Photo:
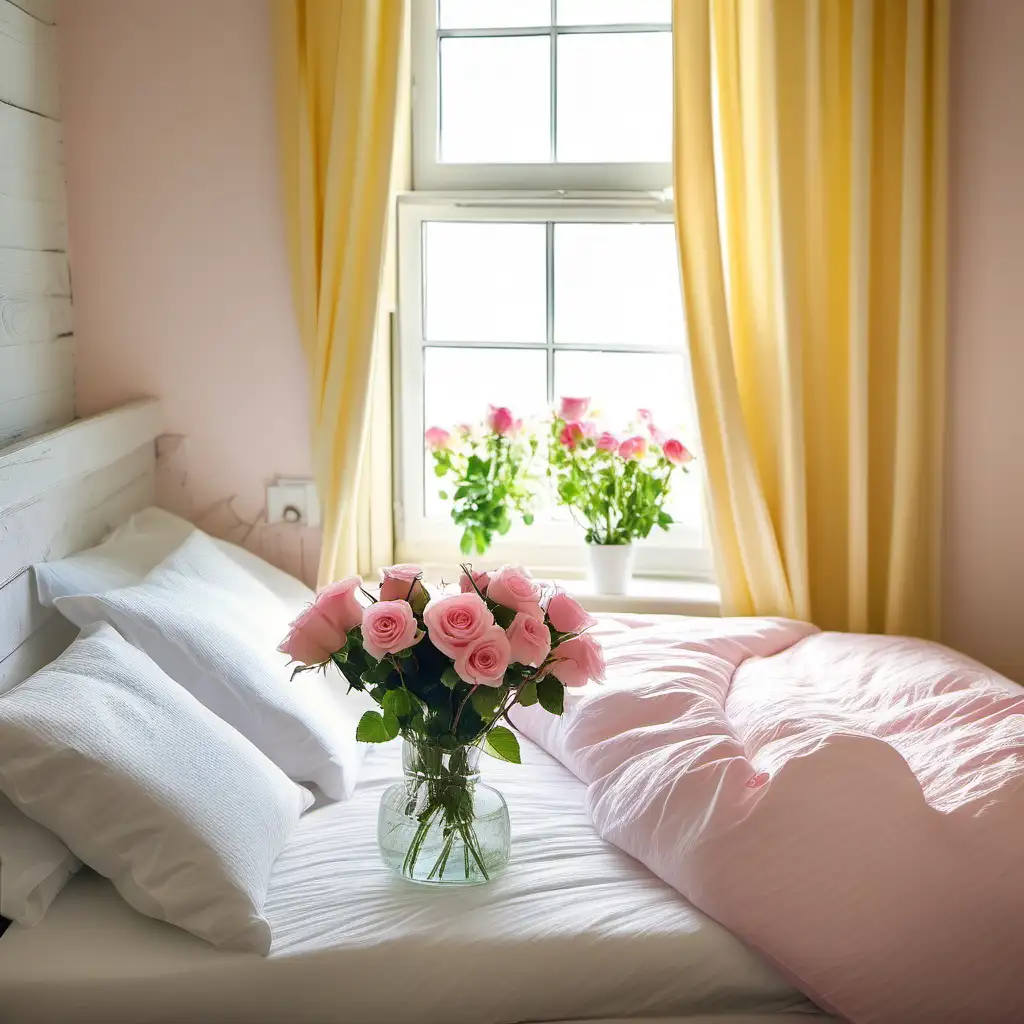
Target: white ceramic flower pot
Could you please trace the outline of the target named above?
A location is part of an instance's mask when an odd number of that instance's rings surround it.
[[[632,576],[635,557],[635,549],[633,544],[616,545],[604,545],[588,544],[587,549],[589,558],[590,578],[598,594],[607,595],[622,595],[627,592],[628,584]]]

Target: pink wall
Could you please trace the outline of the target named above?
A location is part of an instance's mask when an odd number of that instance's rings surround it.
[[[183,491],[195,514],[235,493],[237,509],[248,518],[262,506],[264,481],[276,473],[309,474],[304,367],[293,323],[278,194],[267,4],[258,0],[64,0],[60,10],[80,411],[89,413],[144,391],[163,397],[166,430],[189,435],[189,450],[174,457],[170,489]],[[1024,1],[958,0],[953,4],[949,446],[944,637],[1024,682],[1024,138]],[[305,552],[307,571],[316,551],[311,542]],[[219,533],[232,532],[222,510]]]
[[[188,448],[175,454],[170,476],[184,486],[165,500],[199,519],[221,500],[237,494],[233,509],[249,520],[264,506],[264,484],[276,474],[310,475],[305,367],[294,324],[279,192],[268,3],[257,0],[64,0],[59,11],[77,361],[76,385],[79,414],[93,413],[145,392],[162,398],[165,431],[188,435]],[[214,532],[230,533],[231,517],[223,507],[211,519]]]
[[[948,495],[944,620],[946,640],[1024,683],[1024,110],[1024,4],[1015,0],[958,0],[953,6],[951,109],[951,168],[950,375]]]

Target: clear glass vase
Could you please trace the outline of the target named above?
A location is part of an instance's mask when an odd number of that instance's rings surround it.
[[[406,739],[403,748],[404,779],[389,787],[382,796],[378,816],[378,843],[383,861],[394,872],[411,881],[432,884],[473,885],[490,881],[506,867],[510,853],[510,821],[506,801],[496,789],[479,782],[480,747],[473,745],[448,751],[439,747]]]

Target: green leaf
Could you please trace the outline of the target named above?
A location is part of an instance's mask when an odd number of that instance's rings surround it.
[[[532,525],[534,521],[534,517],[533,513],[528,512],[523,514],[522,518],[525,525]]]
[[[538,687],[537,682],[531,680],[523,685],[518,692],[518,703],[525,707],[533,705],[538,702]]]
[[[393,666],[386,660],[382,660],[373,664],[362,673],[360,678],[363,683],[369,685],[385,682],[391,674],[393,670]]]
[[[495,622],[504,629],[508,629],[515,617],[515,611],[503,606],[496,606],[493,610]]]
[[[462,535],[460,543],[460,550],[462,554],[468,556],[472,553],[474,544],[474,532],[471,528],[467,528]]]
[[[388,691],[384,696],[382,704],[385,712],[389,711],[399,718],[411,715],[413,708],[413,701],[408,691],[403,688]]]
[[[564,689],[560,681],[552,675],[547,675],[537,684],[537,694],[540,704],[549,712],[556,715],[562,715],[564,704]]]
[[[441,682],[451,690],[462,681],[460,677],[453,666],[449,666],[441,673]]]
[[[394,739],[399,735],[400,729],[400,724],[396,715],[391,710],[385,710],[383,716],[383,723],[387,736],[388,740]]]
[[[357,741],[367,743],[380,743],[387,742],[397,736],[397,728],[394,734],[390,734],[384,718],[378,713],[374,711],[366,711],[357,725],[356,736]]]
[[[516,764],[521,764],[521,755],[517,738],[507,727],[497,726],[486,732],[484,739],[484,748],[486,752],[502,760]]]
[[[443,465],[439,464],[434,466],[434,473],[437,478],[442,478],[446,475],[447,471],[447,467]]]
[[[442,490],[438,492],[438,496],[443,500],[448,500],[448,493]]]
[[[494,714],[504,699],[506,692],[503,687],[485,687],[481,686],[474,690],[470,699],[473,707],[482,718],[489,721],[493,718]]]

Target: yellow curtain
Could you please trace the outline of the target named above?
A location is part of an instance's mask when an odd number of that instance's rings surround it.
[[[808,619],[826,628],[933,635],[937,630],[945,335],[945,224],[949,0],[674,0],[675,94],[674,184],[681,269],[718,575],[727,614],[778,614]]]
[[[313,461],[322,509],[323,541],[319,574],[320,583],[357,571],[367,573],[391,560],[393,543],[390,432],[390,327],[394,195],[407,161],[407,5],[405,0],[274,0],[273,8],[283,180],[294,294],[300,333],[310,370]]]

